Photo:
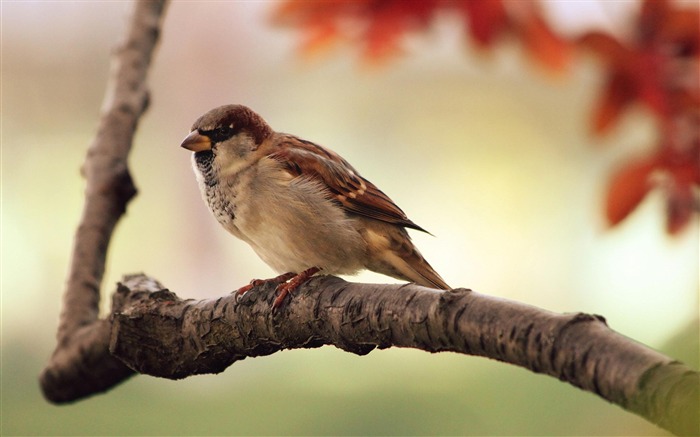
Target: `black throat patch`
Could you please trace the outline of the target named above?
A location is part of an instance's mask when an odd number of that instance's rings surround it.
[[[194,155],[197,168],[202,175],[205,183],[208,187],[212,187],[218,184],[218,179],[215,171],[213,167],[214,155],[213,150],[209,150],[205,151],[197,152]]]

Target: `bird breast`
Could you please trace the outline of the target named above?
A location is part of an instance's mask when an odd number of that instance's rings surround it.
[[[220,178],[219,183],[207,188],[207,201],[217,219],[229,232],[250,244],[263,261],[279,273],[303,271],[311,267],[318,267],[328,274],[352,274],[365,267],[362,263],[366,253],[365,242],[358,230],[358,219],[347,215],[343,208],[333,201],[326,188],[319,182],[303,176],[291,176],[277,161],[263,157],[257,164],[235,174]]]

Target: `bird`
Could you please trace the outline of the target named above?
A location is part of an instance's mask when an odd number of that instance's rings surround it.
[[[280,276],[265,280],[254,280],[236,291],[240,296],[259,284],[275,282],[277,295],[272,307],[279,307],[287,295],[316,274],[350,275],[366,269],[431,288],[443,290],[451,289],[414,246],[406,229],[428,232],[413,222],[387,195],[362,176],[343,158],[332,150],[294,135],[277,132],[259,115],[248,107],[238,104],[229,104],[212,109],[196,120],[180,146],[192,152],[192,165],[203,198],[215,218],[225,230],[249,244],[259,257]]]

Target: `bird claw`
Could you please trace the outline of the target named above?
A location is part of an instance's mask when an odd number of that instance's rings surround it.
[[[300,273],[285,273],[270,279],[254,279],[247,285],[245,285],[232,293],[236,295],[236,302],[240,302],[244,294],[256,287],[267,284],[277,284],[276,290],[278,295],[272,303],[272,309],[275,310],[281,306],[288,294],[292,293],[322,269],[316,267],[312,267]]]
[[[277,295],[272,305],[273,310],[279,308],[288,294],[292,293],[312,277],[316,273],[322,269],[316,267],[312,267],[297,274],[292,272],[289,272],[270,279],[257,279],[251,280],[249,284],[242,287],[231,293],[236,295],[236,302],[240,302],[244,294],[254,288],[260,286],[270,283],[277,284],[276,289]]]
[[[273,300],[272,308],[275,309],[279,308],[288,294],[293,293],[301,284],[293,285],[291,281],[280,284],[276,287],[277,295],[274,301]]]
[[[270,283],[278,285],[278,288],[283,285],[289,280],[294,277],[299,275],[293,272],[289,272],[280,275],[276,277],[268,279],[254,279],[250,281],[250,283],[236,290],[232,294],[236,294],[236,301],[240,302],[244,294],[254,288],[260,286]]]
[[[272,305],[273,309],[279,308],[288,294],[292,293],[311,278],[316,273],[320,271],[320,268],[316,267],[312,267],[293,276],[283,283],[279,284],[276,288],[278,294]]]

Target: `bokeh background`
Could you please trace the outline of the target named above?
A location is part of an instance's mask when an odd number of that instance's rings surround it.
[[[345,48],[314,60],[298,56],[298,33],[269,23],[273,2],[172,2],[167,13],[161,42],[150,76],[153,103],[139,127],[129,164],[140,192],[113,237],[103,289],[103,313],[121,275],[143,271],[157,278],[181,297],[212,298],[272,273],[247,246],[221,230],[201,201],[190,166],[190,155],[178,147],[195,118],[222,103],[244,103],[263,115],[275,129],[292,133],[335,149],[388,194],[419,224],[436,236],[412,233],[422,252],[449,283],[559,312],[581,311],[604,315],[614,330],[698,367],[698,222],[673,238],[664,233],[661,195],[651,195],[629,219],[611,231],[605,227],[602,210],[607,177],[619,162],[653,144],[656,133],[647,113],[633,110],[605,140],[592,140],[588,128],[591,106],[603,77],[594,59],[576,58],[570,76],[554,78],[537,69],[514,44],[502,43],[489,57],[476,52],[467,41],[460,23],[448,15],[437,18],[429,33],[407,39],[407,54],[379,68],[363,67],[354,48]],[[2,314],[1,435],[455,434],[472,435],[664,435],[661,430],[615,406],[551,378],[483,358],[392,349],[357,357],[332,348],[286,352],[236,363],[220,375],[197,376],[177,382],[137,376],[110,391],[70,405],[54,406],[43,399],[36,379],[52,351],[73,236],[81,212],[84,184],[78,171],[96,127],[109,66],[110,51],[122,34],[131,7],[129,2],[2,2]],[[548,14],[558,27],[572,32],[595,24],[612,30],[638,5],[634,2],[548,2]],[[392,283],[392,279],[367,272],[351,280]]]

